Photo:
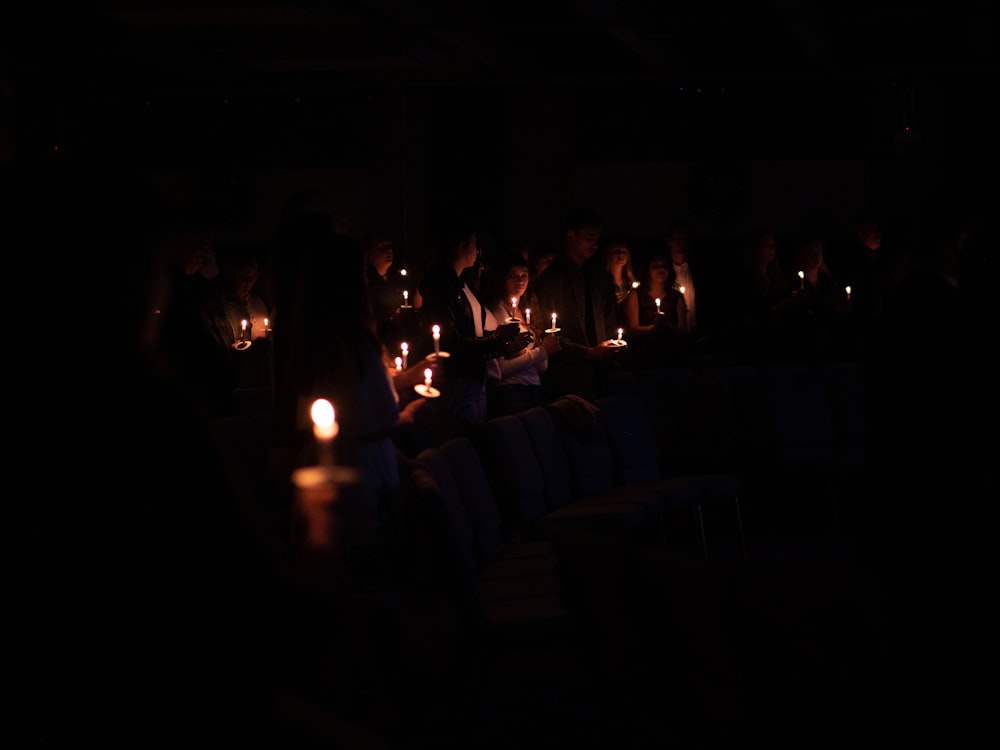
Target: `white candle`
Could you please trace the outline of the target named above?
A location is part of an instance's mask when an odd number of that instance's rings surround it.
[[[679,289],[680,294],[683,295],[684,295],[686,291],[686,287],[684,286],[680,286]]]
[[[407,367],[408,351],[408,342],[401,342],[401,352],[402,356],[401,358],[402,362],[402,366],[404,369]]]
[[[240,340],[245,342],[246,338],[246,334],[248,322],[246,319],[241,319],[241,336]]]
[[[847,300],[850,301],[851,291],[851,287],[846,285],[845,289]]]
[[[424,382],[425,388],[430,389],[432,382],[432,369],[428,368],[424,370]]]
[[[403,294],[403,306],[406,307],[408,306],[408,291],[404,289]]]
[[[511,310],[512,308],[511,317],[512,319],[517,317],[516,312],[517,314],[517,309],[518,297],[511,297]]]
[[[264,319],[264,324],[265,330],[269,330],[269,320],[266,316]]]
[[[397,372],[402,370],[402,358],[400,357],[396,357],[395,360],[395,364]]]
[[[618,341],[619,345],[622,341],[623,333],[623,328],[618,328]]]
[[[317,444],[317,454],[318,464],[325,467],[333,467],[333,452],[332,443],[339,430],[335,417],[335,412],[331,403],[325,399],[318,399],[313,402],[311,409],[311,415],[314,425],[313,429]]]
[[[557,313],[553,312],[551,317],[552,323],[552,330],[554,331],[556,327]]]
[[[661,300],[660,298],[655,298],[655,304],[657,309],[657,313],[659,313],[660,312]]]
[[[435,324],[432,328],[432,335],[434,346],[434,351],[435,355],[440,354],[440,326]]]
[[[526,308],[525,311],[525,321],[527,325],[530,325],[530,318],[531,312],[530,308]]]
[[[805,275],[803,271],[799,270],[798,275],[800,279],[800,290],[804,290],[804,279]]]

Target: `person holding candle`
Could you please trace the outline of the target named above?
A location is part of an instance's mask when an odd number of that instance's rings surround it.
[[[487,414],[489,418],[506,414],[512,414],[542,403],[542,378],[548,367],[549,354],[559,350],[559,336],[538,337],[538,331],[533,331],[527,320],[526,310],[530,308],[520,303],[515,310],[511,300],[525,300],[529,283],[528,261],[521,254],[509,253],[491,265],[485,286],[487,302],[497,320],[504,320],[513,315],[519,327],[519,331],[533,338],[526,348],[513,355],[492,360],[488,371]]]
[[[633,269],[631,248],[628,242],[621,240],[614,240],[606,243],[604,253],[606,269],[613,278],[619,323],[624,327],[626,323],[625,311],[627,298],[635,292],[637,279]]]
[[[394,243],[387,233],[376,230],[365,239],[365,252],[366,256],[365,277],[376,325],[376,332],[379,339],[390,350],[398,346],[398,341],[412,339],[416,335],[413,305],[414,292],[410,287],[411,282],[395,266]]]
[[[793,266],[800,274],[791,295],[794,303],[790,305],[783,319],[787,324],[784,328],[784,340],[782,346],[786,352],[794,352],[808,361],[825,356],[830,352],[831,337],[836,335],[835,327],[841,317],[845,316],[848,309],[843,287],[828,269],[824,256],[824,238],[818,233],[811,233],[802,237],[796,245],[793,262]]]
[[[625,326],[632,349],[629,353],[633,365],[641,367],[648,366],[658,366],[683,361],[687,353],[686,317],[687,313],[685,298],[676,284],[670,259],[666,253],[660,252],[651,255],[648,259],[639,290],[625,299]]]
[[[588,399],[596,399],[600,394],[605,373],[613,368],[622,349],[605,345],[616,336],[618,323],[614,285],[611,277],[606,271],[603,257],[596,257],[604,220],[589,208],[577,208],[566,218],[564,250],[534,282],[539,304],[531,308],[544,311],[546,327],[551,322],[547,316],[554,312],[558,313],[558,333],[559,349],[551,353],[548,368],[543,379],[544,400],[550,402],[566,394],[575,394]]]
[[[400,476],[393,436],[401,412],[385,348],[380,344],[364,277],[365,252],[356,240],[336,233],[330,216],[315,213],[296,216],[294,231],[285,236],[295,239],[275,273],[279,295],[276,307],[282,318],[282,329],[275,333],[274,408],[275,443],[285,461],[283,474],[293,467],[314,463],[316,446],[309,420],[309,407],[317,398],[329,399],[335,406],[339,431],[334,445],[336,464],[359,469],[363,481],[345,496],[338,518],[343,522],[344,556],[359,577],[379,576],[391,562],[398,536]],[[282,336],[283,331],[295,332],[294,336]]]
[[[437,386],[441,392],[439,411],[449,424],[445,428],[449,434],[465,434],[487,418],[487,368],[492,359],[521,352],[531,340],[530,334],[521,331],[518,323],[498,324],[493,314],[463,279],[465,272],[475,267],[479,256],[478,235],[474,224],[459,222],[445,228],[439,240],[441,250],[437,261],[426,273],[419,290],[423,303],[420,312],[421,329],[430,332],[433,325],[440,325],[440,348],[451,355],[443,362],[442,378]]]
[[[761,362],[772,361],[783,356],[778,334],[785,315],[794,306],[793,289],[781,266],[775,232],[769,228],[761,228],[748,235],[743,246],[742,264],[735,275],[734,297],[721,336],[729,347],[742,353],[746,361]]]

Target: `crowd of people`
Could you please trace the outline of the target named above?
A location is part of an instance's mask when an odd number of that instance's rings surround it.
[[[118,617],[127,609],[132,639],[150,639],[161,626],[170,630],[171,647],[144,666],[157,670],[157,691],[128,698],[132,726],[170,716],[165,686],[208,668],[228,696],[222,703],[206,679],[184,698],[199,707],[172,730],[181,734],[207,715],[219,733],[240,722],[245,735],[294,730],[311,737],[344,731],[336,717],[310,713],[309,695],[326,695],[321,660],[304,652],[337,630],[357,625],[318,601],[300,557],[289,555],[282,528],[269,525],[235,476],[241,463],[211,439],[213,423],[267,412],[269,469],[281,502],[294,503],[293,471],[317,461],[308,405],[320,397],[334,402],[338,422],[337,461],[360,471],[334,579],[357,591],[375,590],[405,571],[407,509],[403,489],[407,464],[419,451],[457,435],[473,435],[487,419],[543,405],[569,393],[594,400],[614,373],[666,366],[860,359],[880,367],[882,393],[908,377],[927,384],[932,375],[956,394],[962,387],[949,363],[968,363],[981,318],[983,247],[972,212],[939,214],[912,248],[893,237],[886,253],[877,219],[863,216],[848,243],[816,235],[785,240],[768,228],[734,241],[730,252],[713,253],[691,224],[677,222],[661,241],[604,236],[604,217],[585,207],[571,212],[560,229],[561,247],[483,245],[484,228],[468,221],[446,222],[424,269],[401,274],[387,233],[357,239],[341,233],[334,216],[309,201],[290,201],[271,239],[253,246],[217,241],[211,215],[177,210],[125,174],[110,190],[87,194],[93,164],[20,173],[16,164],[5,173],[8,204],[21,209],[16,226],[35,229],[38,242],[59,252],[80,246],[80,235],[99,241],[105,263],[74,254],[62,256],[63,300],[83,289],[96,334],[64,343],[54,373],[77,367],[76,483],[111,488],[114,498],[92,510],[111,540],[95,597]],[[95,640],[116,656],[101,666],[123,684],[151,682],[105,630]],[[888,399],[885,414],[901,418],[910,406],[900,397]],[[78,643],[70,658],[87,662],[95,647]],[[430,399],[413,388],[430,382],[440,395]],[[129,516],[137,522],[119,536],[111,530]],[[950,411],[928,423],[954,428]],[[261,644],[296,643],[279,654]],[[148,573],[136,584],[128,571],[140,568]],[[905,435],[918,456],[917,435]],[[933,366],[920,370],[929,350]],[[58,210],[59,222],[41,220]]]

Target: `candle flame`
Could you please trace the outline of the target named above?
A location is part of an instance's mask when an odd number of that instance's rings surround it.
[[[335,411],[331,402],[325,399],[316,399],[311,406],[311,415],[314,425],[314,434],[319,439],[332,439],[336,435],[338,428],[335,419]]]
[[[800,279],[804,279],[804,272],[800,270],[798,273],[798,276]]]
[[[428,368],[424,370],[425,384],[426,388],[430,388],[432,381],[432,369]]]
[[[432,333],[434,337],[439,337],[440,335],[440,326],[436,324],[432,326]]]
[[[401,351],[405,353],[408,352],[408,343],[406,342],[402,342],[401,345]]]
[[[686,287],[684,286],[680,286],[679,288],[679,292],[683,295],[686,291]]]

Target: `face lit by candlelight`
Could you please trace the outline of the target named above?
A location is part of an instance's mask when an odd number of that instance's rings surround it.
[[[515,266],[510,269],[505,279],[505,291],[507,299],[516,297],[519,300],[525,294],[529,280],[529,274],[527,265],[522,266]]]

